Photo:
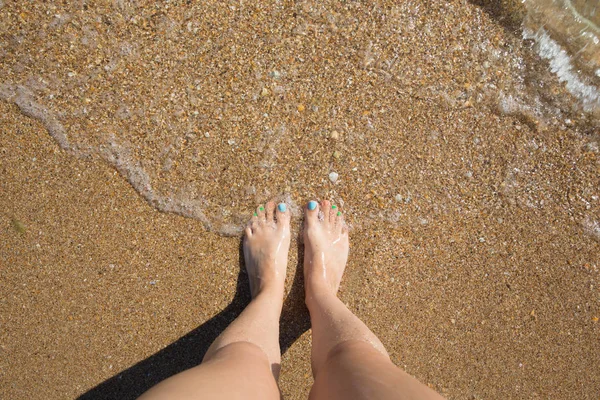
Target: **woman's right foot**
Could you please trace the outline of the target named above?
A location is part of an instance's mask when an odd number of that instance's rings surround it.
[[[323,294],[337,294],[348,257],[349,249],[349,241],[348,228],[344,221],[343,215],[336,206],[325,200],[320,205],[313,200],[307,204],[303,236],[305,249],[304,258],[304,281],[307,301],[316,295]]]

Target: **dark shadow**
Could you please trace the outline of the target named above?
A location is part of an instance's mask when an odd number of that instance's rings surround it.
[[[280,322],[280,346],[283,355],[299,337],[310,328],[310,317],[307,309],[305,305],[303,268],[302,264],[304,259],[304,245],[299,239],[297,244],[298,256],[298,262],[295,272],[291,290],[284,302],[282,314]]]
[[[482,8],[487,14],[501,25],[507,30],[516,35],[521,37],[521,25],[526,13],[525,6],[520,1],[510,0],[469,0],[469,2]]]
[[[240,272],[238,276],[235,296],[231,303],[223,310],[215,316],[165,348],[105,381],[78,397],[79,400],[117,399],[122,400],[135,399],[156,384],[169,377],[200,364],[206,352],[211,344],[243,310],[250,300],[249,283],[244,264],[243,249],[240,242]],[[286,351],[310,326],[307,310],[304,306],[304,297],[302,268],[297,268],[293,284],[293,288],[284,303],[280,339],[282,353]]]

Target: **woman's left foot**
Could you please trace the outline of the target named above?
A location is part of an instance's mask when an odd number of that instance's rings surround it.
[[[245,229],[245,235],[243,243],[245,263],[249,278],[252,297],[255,298],[259,293],[266,292],[283,297],[284,285],[287,266],[288,253],[290,245],[290,214],[285,204],[281,203],[275,207],[275,202],[268,202],[265,207],[259,207]]]

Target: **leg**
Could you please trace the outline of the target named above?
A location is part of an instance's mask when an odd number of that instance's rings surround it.
[[[305,251],[304,269],[305,277],[306,303],[310,313],[313,339],[312,358],[312,366],[315,382],[310,395],[311,399],[441,399],[440,395],[401,370],[392,363],[382,343],[336,296],[346,264],[349,248],[348,230],[343,220],[343,215],[327,201],[323,201],[319,207],[315,202],[310,202],[306,214],[304,233]]]
[[[284,204],[280,204],[276,211],[274,203],[269,202],[265,209],[260,207],[245,230],[244,245],[245,263],[250,281],[252,300],[245,309],[214,342],[209,348],[200,365],[169,378],[148,391],[140,398],[145,400],[164,399],[280,399],[277,383],[280,367],[279,322],[283,301],[284,285],[290,239],[290,218]]]

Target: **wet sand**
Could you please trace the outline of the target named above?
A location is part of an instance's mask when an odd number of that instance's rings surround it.
[[[205,97],[170,96],[169,83],[184,91],[190,81],[175,82],[173,75],[191,73],[185,60],[165,68],[153,52],[130,61],[125,51],[107,76],[78,73],[65,79],[57,75],[81,67],[80,49],[59,46],[77,37],[77,17],[48,17],[61,31],[45,39],[34,35],[37,9],[8,14],[0,7],[7,29],[1,66],[4,84],[0,106],[0,241],[0,397],[4,399],[47,398],[133,398],[156,381],[198,362],[211,341],[247,303],[248,291],[241,267],[238,237],[227,237],[256,204],[274,196],[289,200],[299,228],[299,206],[312,198],[332,197],[347,214],[352,227],[350,260],[339,297],[380,337],[395,363],[451,399],[526,398],[595,399],[600,391],[599,357],[600,161],[598,131],[588,117],[572,108],[558,115],[547,105],[538,109],[523,103],[525,93],[512,91],[520,81],[509,58],[493,58],[490,74],[480,71],[484,58],[458,46],[479,41],[459,20],[473,18],[488,29],[492,50],[518,47],[519,40],[472,5],[456,1],[442,29],[431,23],[444,7],[425,9],[416,27],[428,32],[427,46],[418,47],[423,38],[406,27],[400,49],[365,42],[371,25],[357,26],[343,12],[321,22],[306,3],[294,12],[313,23],[299,23],[292,39],[279,41],[277,21],[293,18],[285,13],[248,19],[265,31],[264,43],[247,43],[248,52],[270,42],[277,50],[271,64],[251,71],[235,70],[243,59],[233,51],[206,63],[206,76],[217,76],[223,65],[233,66],[224,77],[258,77],[234,84],[209,79],[196,84]],[[306,398],[310,385],[310,338],[298,270],[301,245],[293,241],[282,325],[282,393],[289,399]],[[193,38],[182,38],[168,24],[177,20],[183,32],[192,32],[176,7],[165,14],[149,12],[135,24],[144,32],[142,44],[171,55],[192,50]],[[89,36],[99,54],[108,50],[102,37],[125,32],[113,13],[93,27],[99,34]],[[355,31],[360,42],[354,55],[290,59],[285,70],[277,65],[291,53],[333,55]],[[55,61],[34,63],[35,54],[18,52],[26,41],[48,41]],[[182,189],[198,208],[178,208],[161,201]],[[120,110],[118,100],[131,107],[137,94],[157,91],[152,101],[139,97],[141,112]],[[573,101],[557,81],[547,91],[556,94],[555,106]],[[105,150],[111,141],[132,146],[129,165],[117,150]],[[405,10],[388,14],[383,6],[364,18],[404,18]],[[436,58],[449,37],[455,37],[454,58]],[[141,165],[154,185],[152,193],[135,181]],[[144,61],[155,75],[134,79]],[[48,108],[41,114],[24,103],[29,98]],[[31,97],[18,97],[18,84],[27,85]],[[91,64],[99,57],[101,70],[111,60],[90,53]],[[225,24],[218,10],[205,19]],[[72,141],[68,147],[59,140],[61,132]],[[239,93],[257,97],[242,103]],[[37,77],[43,76],[51,80],[44,88]],[[398,50],[402,61],[389,64]],[[334,183],[328,177],[332,171],[340,174]],[[186,217],[156,210],[175,210]],[[281,69],[283,77],[267,75]]]

